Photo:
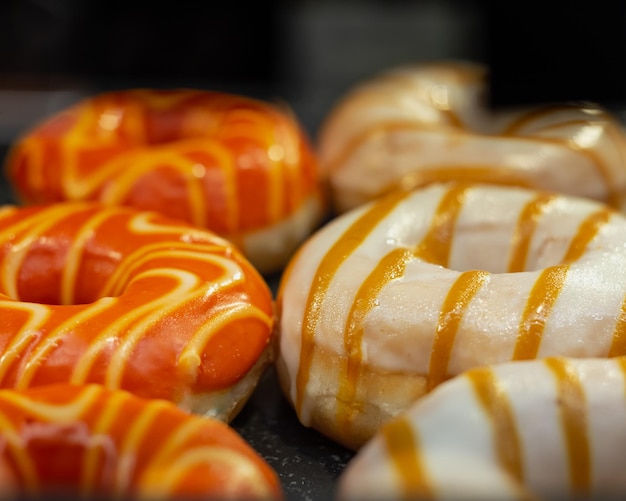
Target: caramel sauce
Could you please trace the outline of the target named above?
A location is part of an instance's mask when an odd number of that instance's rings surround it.
[[[549,358],[544,361],[555,377],[557,388],[557,399],[568,458],[571,488],[575,496],[587,496],[590,490],[591,482],[591,453],[588,432],[587,402],[582,384],[576,372],[569,367],[565,359]]]
[[[548,206],[554,201],[555,196],[542,193],[525,206],[520,214],[511,242],[512,251],[508,267],[508,272],[519,272],[525,270],[526,263],[531,241],[536,229],[539,220]]]
[[[522,315],[519,327],[519,332],[511,360],[523,360],[536,358],[541,342],[546,322],[563,287],[569,268],[566,264],[546,268],[540,274],[531,291]]]
[[[612,336],[612,342],[609,350],[608,357],[625,356],[626,354],[626,296],[622,303],[617,321]]]
[[[383,425],[381,432],[390,459],[398,478],[401,488],[400,499],[433,499],[434,495],[426,468],[420,453],[418,438],[407,418],[397,418]]]
[[[313,359],[315,342],[315,333],[319,320],[321,307],[330,284],[337,271],[343,263],[366,238],[379,222],[383,220],[391,211],[408,196],[410,192],[400,192],[395,195],[383,199],[364,212],[344,233],[325,254],[318,267],[312,281],[303,316],[301,342],[300,357],[295,385],[295,407],[298,413],[301,414],[304,395],[309,378]]]
[[[513,136],[518,136],[523,133],[523,129],[530,126],[533,122],[549,116],[552,114],[564,111],[571,110],[575,111],[580,109],[580,105],[564,103],[539,107],[526,110],[512,121],[501,133],[502,135]],[[552,127],[559,126],[563,123],[570,123],[561,121],[560,122],[546,126],[534,131],[534,133],[545,130]],[[577,121],[575,123],[588,124],[590,119]]]
[[[481,405],[491,421],[497,457],[501,466],[518,482],[522,483],[524,479],[524,473],[522,453],[516,422],[505,388],[500,384],[496,375],[490,368],[479,368],[468,371],[466,375],[471,383]]]
[[[429,391],[448,378],[447,370],[457,331],[465,313],[475,295],[489,278],[489,272],[476,270],[461,273],[448,293],[441,309],[431,352],[427,382]]]
[[[463,164],[463,166],[451,166],[440,164],[429,168],[415,171],[403,176],[398,185],[404,189],[411,189],[437,182],[446,182],[462,180],[467,183],[483,183],[488,181],[491,184],[503,186],[517,186],[521,187],[532,188],[531,183],[521,175],[513,169],[504,166],[498,167],[497,166],[489,167],[482,165],[475,165]],[[389,189],[396,189],[395,185]]]
[[[437,265],[448,266],[449,254],[453,241],[456,222],[464,204],[467,191],[472,188],[470,184],[460,183],[451,187],[443,196],[432,219],[429,229],[420,243],[416,248],[414,252],[415,256],[423,260]]]
[[[593,240],[604,225],[608,223],[613,213],[611,210],[599,210],[586,218],[580,226],[576,234],[572,239],[564,257],[561,263],[570,263],[579,259],[587,250],[589,243]]]
[[[403,276],[407,263],[415,257],[411,250],[399,248],[393,251],[385,256],[365,280],[356,295],[348,316],[344,330],[344,348],[346,355],[346,362],[341,362],[337,398],[337,420],[345,430],[351,425],[355,415],[360,409],[360,404],[356,398],[358,383],[363,359],[361,349],[363,334],[363,322],[366,315],[375,308],[378,296],[383,287],[392,280]]]
[[[408,262],[413,259],[422,259],[435,264],[446,266],[449,258],[449,254],[453,239],[455,223],[461,211],[469,185],[455,185],[444,194],[433,217],[429,228],[422,240],[414,249],[402,248],[395,249],[384,257],[364,281],[355,296],[344,327],[344,348],[347,360],[341,364],[337,400],[337,420],[345,426],[349,426],[360,406],[356,399],[357,389],[362,360],[361,348],[363,335],[363,320],[374,307],[381,290],[392,280],[403,276]],[[458,304],[449,304],[454,310],[454,314],[441,313],[446,322],[455,315],[462,315],[461,309],[467,307],[469,300],[462,291],[456,300],[467,302],[463,307]],[[441,346],[445,343],[444,336],[453,328],[449,325],[441,331]],[[474,281],[479,282],[476,272],[471,272]],[[472,286],[466,283],[468,290]]]
[[[416,120],[400,121],[401,120],[387,121],[372,125],[348,140],[341,151],[328,165],[328,172],[339,170],[361,146],[380,136],[388,135],[398,131],[430,131],[448,135],[461,134],[468,139],[472,137],[513,138],[520,137],[540,143],[553,144],[578,151],[589,159],[604,182],[607,193],[604,201],[610,206],[619,208],[621,201],[616,185],[607,163],[596,150],[596,144],[581,146],[568,137],[557,138],[540,135],[546,132],[573,125],[583,126],[593,124],[595,119],[606,135],[615,136],[616,132],[606,113],[585,119],[568,120],[550,124],[533,131],[532,134],[524,135],[523,129],[530,126],[536,120],[547,117],[553,113],[569,109],[579,109],[577,105],[562,104],[533,109],[518,117],[503,130],[494,134],[487,134],[474,130],[470,130],[452,110],[438,107],[435,102],[430,104],[444,114],[451,126],[448,130],[445,125],[437,124],[421,123]],[[451,175],[457,175],[456,180],[494,183],[493,176],[497,184],[515,184],[521,186],[528,186],[529,182],[524,176],[511,167],[501,166],[481,169],[469,168],[465,169],[459,168],[457,172],[452,172],[451,167],[444,164],[436,164],[425,170],[427,174],[417,171],[406,176],[398,184],[417,186],[430,182],[449,180]],[[620,144],[622,138],[615,138],[613,142]],[[443,170],[439,176],[439,169]]]
[[[546,322],[564,285],[569,268],[569,264],[580,258],[586,251],[590,242],[595,238],[600,230],[610,219],[612,211],[608,210],[600,210],[589,215],[580,225],[576,233],[572,238],[560,265],[549,267],[542,270],[529,295],[520,323],[519,332],[512,359],[519,360],[536,358],[539,350]],[[510,271],[523,271],[529,242],[536,227],[538,217],[548,201],[550,197],[543,199],[539,197],[526,206],[518,223],[516,233],[521,236],[514,240],[516,248]]]

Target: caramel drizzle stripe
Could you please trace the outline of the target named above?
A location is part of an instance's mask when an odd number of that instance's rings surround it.
[[[375,307],[377,298],[384,286],[394,279],[402,276],[409,261],[414,258],[422,259],[443,266],[447,265],[453,238],[455,225],[463,206],[470,185],[460,184],[453,186],[444,193],[432,217],[429,229],[415,249],[396,249],[385,256],[365,279],[356,294],[346,320],[344,331],[344,350],[347,356],[345,362],[341,362],[339,374],[339,384],[336,415],[338,420],[346,426],[351,422],[356,411],[354,404],[362,361],[361,349],[363,334],[363,322],[368,313]]]
[[[489,279],[489,273],[477,270],[462,273],[452,286],[446,297],[439,316],[431,353],[426,387],[431,390],[448,378],[447,370],[458,328],[468,308],[476,294]]]
[[[571,147],[588,157],[603,180],[608,191],[607,202],[613,207],[619,207],[619,198],[614,182],[606,164],[594,152],[587,148],[583,148],[565,139],[547,137],[527,136],[517,136],[516,132],[528,122],[553,111],[553,109],[541,109],[527,114],[519,118],[500,134],[548,144],[552,144]],[[457,130],[445,132],[431,125],[423,124],[412,121],[403,121],[397,120],[375,124],[368,127],[351,138],[335,158],[328,162],[327,169],[330,173],[335,171],[349,159],[359,147],[378,134],[386,132],[399,131],[430,131],[451,134],[467,134],[467,132]],[[472,135],[486,137],[490,136],[473,131]],[[558,111],[564,107],[554,109]]]
[[[437,208],[431,221],[430,228],[414,252],[415,256],[430,263],[440,265],[444,267],[448,265],[450,249],[453,241],[456,223],[464,204],[468,190],[471,189],[471,184],[459,183],[452,186],[443,196]]]
[[[412,251],[408,249],[396,249],[384,257],[370,274],[363,282],[356,295],[346,321],[344,331],[344,350],[346,354],[346,361],[341,360],[338,381],[339,386],[336,401],[337,406],[336,415],[341,428],[345,429],[350,425],[357,410],[354,402],[363,358],[361,347],[363,335],[363,321],[366,315],[375,307],[377,298],[383,287],[392,280],[403,275],[407,264],[414,256]]]
[[[612,334],[612,342],[608,353],[608,357],[626,356],[626,296],[625,294],[617,321]]]
[[[114,491],[118,497],[129,491],[129,487],[131,483],[131,476],[134,471],[133,465],[135,461],[137,451],[149,428],[158,415],[162,410],[170,405],[168,402],[161,400],[151,400],[143,409],[141,414],[134,419],[127,429],[119,447],[119,465],[115,472]]]
[[[598,152],[588,147],[583,147],[572,141],[569,141],[569,146],[587,157],[592,164],[595,165],[597,173],[600,175],[605,185],[607,191],[606,204],[613,208],[620,208],[620,196],[614,179],[606,162],[602,160]]]
[[[303,315],[300,355],[300,360],[296,377],[295,408],[299,415],[302,410],[304,392],[310,376],[310,370],[312,365],[315,333],[320,316],[320,310],[331,282],[336,273],[345,260],[349,257],[375,227],[408,196],[410,192],[402,192],[378,201],[362,214],[344,233],[333,245],[323,257],[312,281]]]
[[[409,120],[390,120],[382,123],[373,124],[361,131],[349,140],[347,144],[334,159],[327,164],[327,170],[331,172],[336,170],[349,159],[360,146],[379,134],[397,131],[412,132],[420,132],[424,131],[449,135],[463,136],[464,137],[469,135],[468,131],[455,129],[447,131],[443,130],[439,127],[433,125],[425,124]],[[549,137],[519,136],[520,139],[549,144],[564,146],[569,143],[563,139]],[[471,132],[472,136],[487,138],[493,138],[494,136],[477,132]]]
[[[557,387],[557,401],[559,406],[560,418],[568,456],[570,483],[574,495],[586,497],[590,494],[591,480],[591,457],[588,432],[588,409],[584,390],[578,375],[565,359],[551,358],[546,358],[545,363],[555,376]]]
[[[206,226],[206,218],[207,210],[206,206],[207,198],[200,179],[194,175],[195,163],[174,149],[166,149],[162,147],[158,153],[145,152],[142,156],[137,156],[132,160],[123,156],[100,167],[105,170],[108,165],[114,163],[123,168],[119,169],[115,173],[115,183],[109,183],[100,200],[108,205],[115,205],[121,203],[133,187],[133,184],[145,174],[152,172],[157,166],[177,171],[186,184],[186,193],[189,198],[188,205],[192,222],[196,225],[202,227]],[[95,191],[96,185],[92,185],[91,189]]]
[[[607,210],[599,210],[591,214],[581,223],[568,248],[560,265],[546,268],[541,273],[532,289],[520,322],[519,332],[514,350],[513,360],[519,360],[536,358],[541,343],[546,321],[549,316],[564,285],[569,268],[568,263],[572,263],[584,255],[590,242],[595,238],[601,229],[610,219],[613,211]],[[517,228],[525,226],[525,220],[521,217]],[[617,332],[623,324],[618,321]],[[614,334],[614,345],[619,335]],[[622,317],[624,312],[622,307]]]
[[[400,489],[399,499],[433,499],[432,481],[429,477],[420,449],[418,437],[407,418],[401,417],[392,420],[383,425],[381,432],[389,458],[397,477]]]
[[[546,321],[549,316],[564,285],[569,269],[568,265],[561,265],[546,268],[541,272],[530,293],[519,326],[519,331],[511,360],[523,360],[536,358],[541,343]]]
[[[548,194],[541,194],[525,206],[519,217],[512,240],[512,253],[508,268],[508,272],[520,272],[526,270],[527,259],[532,238],[536,231],[540,219],[548,207],[555,200],[555,196]],[[584,255],[590,242],[594,239],[601,229],[611,218],[613,211],[604,209],[590,214],[581,224],[571,241],[561,263],[570,263],[577,260]]]
[[[522,137],[533,138],[533,135],[538,134],[544,134],[557,131],[560,129],[563,129],[574,126],[582,126],[590,124],[590,120],[581,118],[579,119],[572,119],[563,121],[556,123],[551,123],[543,125],[544,126],[534,128],[531,132],[524,134],[519,131],[511,134],[506,134],[507,136],[512,137]]]
[[[561,263],[571,263],[581,258],[587,250],[588,246],[597,235],[603,226],[607,224],[614,213],[613,211],[604,209],[605,210],[599,210],[589,215],[582,223],[579,227],[577,233],[571,241],[563,259]]]
[[[167,467],[160,471],[149,472],[153,475],[146,475],[140,482],[138,489],[138,495],[156,496],[173,495],[177,486],[188,472],[198,466],[220,464],[224,469],[236,472],[246,471],[245,485],[252,491],[246,494],[252,499],[271,499],[271,491],[260,470],[249,458],[232,449],[227,449],[222,447],[204,446],[184,451],[171,462]],[[151,477],[156,476],[158,481],[158,493],[151,484]]]
[[[518,186],[530,188],[534,186],[530,182],[513,169],[505,167],[463,164],[463,167],[453,166],[438,164],[427,169],[423,169],[408,173],[402,177],[398,184],[404,189],[411,189],[437,182],[443,182],[458,181],[460,178],[469,183],[481,183],[488,179],[490,184],[494,184],[502,186]],[[387,189],[395,189],[394,185]]]
[[[371,125],[366,128],[351,138],[335,158],[329,162],[326,168],[327,172],[334,172],[349,159],[360,146],[372,138],[379,134],[395,131],[422,131],[441,132],[438,127],[432,126],[409,120],[395,120]],[[455,135],[460,132],[454,131]]]
[[[537,227],[539,219],[556,197],[546,193],[542,193],[525,205],[518,219],[514,232],[511,245],[512,251],[508,266],[508,272],[517,272],[524,271],[531,242]]]
[[[510,123],[502,132],[503,135],[519,135],[521,130],[526,127],[532,122],[550,115],[553,113],[570,110],[577,110],[581,107],[576,105],[559,104],[557,105],[550,105],[538,108],[527,110]]]
[[[467,377],[471,383],[481,405],[487,414],[492,425],[493,434],[497,457],[500,464],[519,484],[523,484],[524,472],[520,440],[513,412],[505,389],[501,384],[491,368],[478,368],[468,372]]]

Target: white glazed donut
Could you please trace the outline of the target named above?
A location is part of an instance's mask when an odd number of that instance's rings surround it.
[[[523,186],[596,199],[621,209],[626,207],[626,143],[619,122],[606,111],[591,103],[572,103],[494,112],[488,108],[484,98],[486,89],[485,68],[472,63],[450,62],[413,65],[392,69],[356,86],[338,102],[320,128],[319,139],[319,157],[321,168],[329,179],[335,210],[341,212],[378,197],[399,186],[409,188],[437,181],[461,180]]]
[[[473,369],[440,386],[401,416],[385,424],[373,440],[360,450],[339,479],[338,498],[342,500],[450,499],[455,501],[480,499],[511,500],[547,499],[622,499],[626,491],[624,464],[626,460],[626,362],[623,356],[612,359],[583,359],[549,358]]]
[[[313,235],[293,258],[283,276],[277,298],[279,355],[277,362],[280,383],[303,424],[311,426],[348,447],[358,448],[385,422],[445,380],[470,368],[509,361],[551,356],[600,357],[626,354],[626,217],[595,201],[514,187],[439,182],[413,191],[400,191],[339,216]]]

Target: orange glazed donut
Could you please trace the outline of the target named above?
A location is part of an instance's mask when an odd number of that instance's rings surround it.
[[[291,113],[266,103],[240,96],[197,90],[130,90],[106,93],[86,99],[50,118],[17,141],[7,157],[6,171],[19,199],[26,203],[44,203],[68,200],[91,200],[157,211],[210,229],[234,242],[261,272],[270,272],[282,267],[290,254],[320,220],[323,212],[316,162],[307,139]]]
[[[271,359],[271,337],[273,330],[273,309],[271,291],[253,266],[229,243],[212,233],[155,213],[121,206],[107,207],[91,202],[69,202],[23,208],[5,206],[0,211],[0,387],[21,389],[53,383],[100,383],[111,389],[122,388],[140,396],[170,400],[183,409],[228,420],[238,412]]]
[[[484,101],[486,89],[486,69],[476,64],[457,62],[444,63],[424,63],[392,69],[356,86],[338,102],[320,128],[319,141],[320,166],[330,182],[332,198],[337,211],[344,211],[385,194],[397,187],[411,188],[432,182],[454,180],[524,186],[595,199],[626,210],[626,142],[619,122],[598,106],[586,103],[557,104],[492,112]]]
[[[99,385],[74,386],[60,384],[22,390],[0,390],[0,434],[3,438],[0,449],[0,462],[3,474],[0,478],[0,498],[18,494],[47,497],[53,494],[71,495],[77,499],[242,499],[282,499],[283,495],[276,473],[236,432],[222,422],[185,413],[167,401],[142,399],[122,390],[108,390]]]
[[[386,421],[449,378],[476,366],[550,356],[595,357],[626,355],[626,217],[598,202],[517,187],[455,183],[434,183],[420,189],[397,192],[343,214],[314,234],[299,250],[282,277],[277,299],[279,352],[277,366],[280,383],[303,423],[352,448],[358,448]]]

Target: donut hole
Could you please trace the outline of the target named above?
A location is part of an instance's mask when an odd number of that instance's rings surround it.
[[[587,259],[602,246],[612,231],[611,226],[606,224],[614,213],[607,207],[590,200],[574,199],[520,188],[475,185],[466,191],[459,190],[463,198],[462,209],[455,215],[454,204],[435,214],[427,213],[422,227],[428,228],[427,244],[419,257],[424,261],[459,272],[482,270],[495,274],[518,272],[532,272],[567,263],[577,259]],[[423,192],[434,194],[449,189],[451,185],[434,185]],[[424,238],[422,234],[418,234],[413,238],[418,242]]]

